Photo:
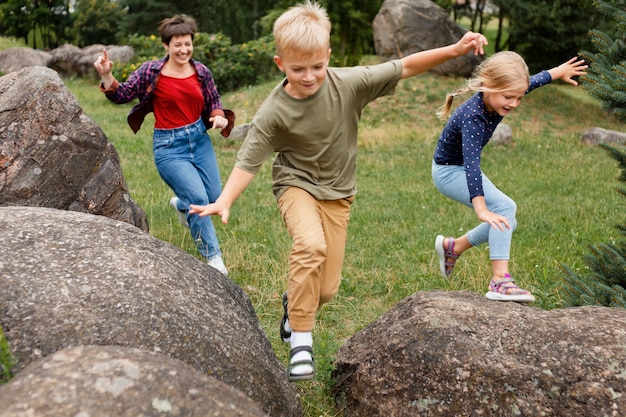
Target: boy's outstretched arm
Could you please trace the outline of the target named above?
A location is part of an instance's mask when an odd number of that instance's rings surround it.
[[[191,204],[189,214],[197,214],[203,217],[209,215],[220,215],[224,224],[228,223],[230,208],[233,203],[247,187],[255,176],[239,168],[234,167],[220,196],[214,203],[202,206]]]
[[[553,81],[557,79],[561,79],[563,81],[573,85],[578,85],[577,81],[572,79],[572,77],[579,76],[583,76],[587,74],[585,70],[589,67],[586,64],[584,59],[580,59],[577,57],[575,57],[558,66],[548,70],[551,76]]]
[[[402,71],[401,79],[407,78],[424,72],[451,59],[464,55],[473,50],[475,55],[484,54],[484,46],[488,43],[486,37],[480,33],[466,32],[462,38],[457,43],[443,47],[417,52],[401,59],[403,68]]]

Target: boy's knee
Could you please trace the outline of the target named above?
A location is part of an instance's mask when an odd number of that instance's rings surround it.
[[[321,289],[320,292],[320,300],[319,307],[320,307],[324,304],[330,301],[334,298],[338,291],[339,286],[335,286],[337,287],[326,289]]]

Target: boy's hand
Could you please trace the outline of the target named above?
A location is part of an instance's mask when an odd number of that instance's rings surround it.
[[[191,204],[190,207],[189,214],[198,214],[201,218],[209,215],[220,215],[222,220],[222,224],[227,224],[229,217],[229,208],[225,207],[219,204],[219,199],[215,203],[202,206],[198,205]]]
[[[586,64],[584,59],[580,59],[577,57],[575,57],[555,68],[548,70],[553,80],[560,79],[563,81],[573,85],[578,85],[577,81],[572,79],[572,77],[579,76],[583,76],[587,74],[585,70],[589,67]]]
[[[468,31],[464,35],[456,44],[459,49],[459,56],[464,55],[473,50],[475,55],[484,55],[484,45],[488,44],[487,38],[483,35],[479,33]]]

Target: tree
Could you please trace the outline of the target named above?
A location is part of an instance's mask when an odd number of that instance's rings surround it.
[[[7,0],[0,4],[0,31],[1,35],[24,39],[27,45],[31,35],[33,48],[37,48],[37,38],[40,37],[44,48],[52,48],[67,40],[66,30],[70,26],[69,0],[34,0],[30,1],[16,0]]]
[[[116,1],[106,0],[77,0],[72,16],[74,24],[73,26],[75,31],[74,38],[75,43],[79,46],[85,46],[93,44],[113,44],[118,42],[118,27],[119,23],[124,17],[126,13]]]
[[[584,51],[580,53],[590,64],[587,74],[582,80],[582,87],[592,96],[600,100],[606,109],[617,116],[621,121],[626,121],[626,2],[623,0],[612,2],[597,0],[593,4],[602,14],[613,18],[615,23],[608,32],[598,29],[594,29],[589,32],[591,40],[597,51],[596,53]]]
[[[178,6],[179,2],[171,0],[119,0],[120,7],[126,10],[126,14],[119,23],[120,37],[125,37],[131,35],[147,35],[156,34],[158,25],[162,20],[183,12]],[[191,14],[190,16],[195,17]]]
[[[626,223],[615,225],[620,237],[614,242],[604,243],[589,247],[591,253],[583,258],[588,266],[591,273],[589,276],[580,276],[567,266],[561,265],[565,275],[563,279],[564,283],[565,297],[564,301],[567,306],[595,305],[626,308]],[[603,144],[599,145],[606,150],[612,158],[618,161],[620,170],[619,181],[626,183],[626,148],[620,149]],[[626,189],[617,189],[617,192],[626,198]]]
[[[588,0],[556,0],[550,3],[543,0],[495,0],[495,4],[500,8],[500,19],[509,19],[509,28],[508,49],[520,53],[526,60],[532,73],[543,69],[550,68],[575,56],[581,48],[586,49],[590,44],[587,34],[588,28],[599,23],[600,17]],[[495,45],[497,50],[502,45]]]

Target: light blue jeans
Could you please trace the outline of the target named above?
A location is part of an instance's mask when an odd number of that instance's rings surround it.
[[[512,235],[517,226],[516,215],[516,203],[509,197],[501,191],[482,173],[484,197],[487,209],[508,219],[510,229],[506,228],[502,231],[494,228],[489,224],[484,222],[467,232],[469,242],[474,246],[489,242],[490,260],[510,260],[510,254]],[[469,194],[464,167],[456,165],[440,165],[432,162],[432,177],[435,185],[442,194],[473,209]]]
[[[202,217],[188,214],[190,204],[204,205],[215,202],[221,193],[221,181],[215,153],[209,136],[203,123],[201,119],[194,123],[174,129],[154,129],[153,140],[153,150],[156,167],[161,177],[179,199],[178,204],[178,209],[185,212],[192,237],[196,242],[199,252],[207,259],[221,254],[217,237],[211,216]]]

